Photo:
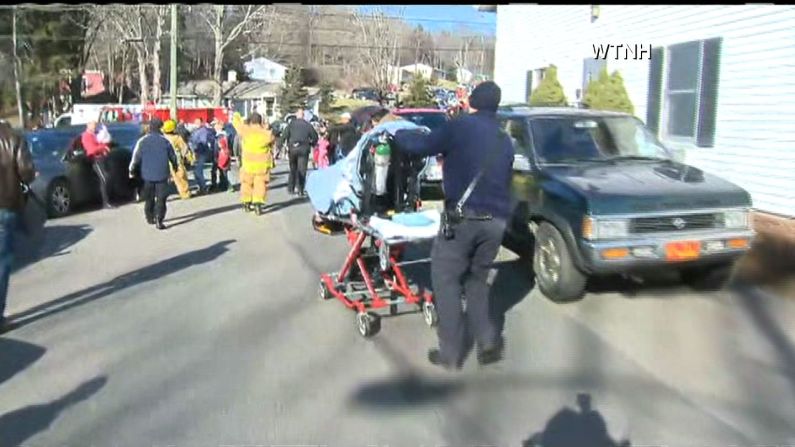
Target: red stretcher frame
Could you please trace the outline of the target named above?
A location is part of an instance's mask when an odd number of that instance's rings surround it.
[[[410,283],[401,266],[410,264],[427,263],[427,259],[403,263],[398,262],[408,241],[390,244],[384,249],[385,241],[379,239],[376,235],[350,223],[343,223],[345,235],[350,249],[339,272],[321,274],[320,289],[321,298],[325,300],[335,298],[348,308],[357,311],[356,322],[361,336],[368,337],[375,335],[380,329],[380,316],[367,311],[389,307],[398,304],[420,305],[426,324],[433,328],[439,322],[433,300],[433,294],[426,290],[413,291]],[[384,288],[379,289],[364,259],[365,244],[368,240],[372,241],[372,245],[380,251],[389,250],[386,266],[379,260],[380,273]],[[363,281],[367,291],[355,292],[356,295],[365,295],[363,299],[357,300],[348,295],[346,288],[350,275],[354,269],[358,269]],[[389,293],[389,298],[384,298],[383,293]],[[398,298],[392,298],[393,292]]]

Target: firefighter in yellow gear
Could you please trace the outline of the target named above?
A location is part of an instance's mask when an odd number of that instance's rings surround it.
[[[173,167],[170,167],[172,178],[176,186],[179,195],[181,199],[185,200],[191,197],[188,178],[187,174],[188,166],[192,164],[194,159],[192,151],[188,147],[182,137],[175,133],[176,129],[176,122],[173,120],[167,120],[163,125],[163,130],[165,138],[170,142],[174,149],[178,160],[177,170],[175,171]]]
[[[235,113],[232,122],[238,136],[241,140],[241,149],[240,190],[244,211],[248,212],[253,211],[258,215],[262,214],[267,197],[267,191],[270,180],[270,173],[275,165],[273,158],[272,149],[274,138],[272,132],[265,126],[261,115],[254,113],[249,117],[249,124],[244,123],[239,113]]]

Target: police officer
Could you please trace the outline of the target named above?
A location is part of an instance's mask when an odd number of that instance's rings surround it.
[[[432,253],[431,273],[439,321],[438,329],[439,349],[433,349],[427,354],[431,363],[450,369],[461,369],[466,354],[465,336],[468,332],[474,335],[478,350],[478,361],[484,365],[501,360],[504,347],[503,339],[495,322],[490,315],[488,273],[500,247],[507,221],[511,212],[510,186],[514,151],[508,135],[503,132],[496,118],[496,113],[501,97],[500,88],[493,82],[483,82],[470,95],[470,113],[449,122],[428,134],[400,131],[395,135],[397,145],[406,152],[429,156],[440,154],[444,155],[443,174],[446,217],[452,216],[435,241]],[[466,314],[463,309],[462,296],[466,299]]]
[[[294,195],[298,194],[303,198],[306,194],[304,190],[309,157],[312,149],[318,142],[318,137],[317,133],[311,124],[304,119],[304,112],[303,108],[299,108],[295,114],[295,118],[291,120],[287,127],[282,134],[282,140],[287,143],[290,169],[288,181],[288,191],[290,195]]]

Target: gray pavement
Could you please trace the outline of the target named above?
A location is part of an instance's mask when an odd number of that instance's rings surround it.
[[[670,280],[639,286],[613,280],[600,281],[584,301],[563,306],[549,302],[534,287],[528,266],[505,250],[495,265],[494,297],[506,311],[507,358],[501,365],[480,369],[472,357],[461,374],[446,373],[428,365],[424,357],[436,338],[418,313],[383,319],[381,333],[369,341],[358,336],[352,313],[335,301],[321,302],[317,296],[318,273],[337,269],[347,249],[343,238],[325,236],[311,231],[309,203],[289,200],[285,192],[286,175],[280,167],[271,197],[275,210],[259,218],[239,211],[236,195],[226,193],[169,203],[168,230],[161,233],[144,223],[141,205],[131,204],[117,210],[88,212],[48,222],[46,244],[39,254],[29,255],[12,277],[8,311],[24,325],[0,338],[0,445],[59,446],[167,446],[319,445],[340,446],[518,446],[550,424],[580,436],[574,445],[597,445],[598,423],[577,412],[577,394],[588,394],[614,440],[628,439],[633,446],[718,446],[795,445],[795,303],[749,292],[696,293]],[[548,447],[567,445],[560,439],[547,442]]]

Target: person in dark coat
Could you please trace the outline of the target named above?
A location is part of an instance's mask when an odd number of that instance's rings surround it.
[[[13,130],[11,126],[6,121],[0,120],[0,333],[11,328],[6,323],[4,314],[5,310],[7,293],[15,249],[15,235],[26,201],[22,184],[26,185],[34,180],[36,170],[33,162],[32,155],[23,136]]]
[[[169,163],[175,172],[178,168],[178,161],[172,145],[161,132],[163,122],[154,117],[149,124],[149,133],[137,141],[129,169],[131,179],[137,167],[140,166],[140,174],[144,182],[143,192],[145,203],[145,216],[147,223],[155,225],[157,229],[162,230],[167,229],[163,223],[166,213],[166,204],[169,191],[168,179],[171,175]]]
[[[282,135],[282,141],[287,144],[290,167],[290,172],[288,182],[288,191],[292,196],[297,194],[302,197],[306,196],[305,189],[306,174],[311,150],[318,142],[318,137],[317,133],[312,125],[303,119],[304,114],[303,109],[299,109],[296,113],[295,118],[291,120]]]
[[[444,155],[443,174],[446,214],[452,214],[467,189],[480,172],[479,182],[461,208],[462,220],[452,225],[453,233],[440,232],[433,246],[431,267],[433,287],[439,320],[438,328],[439,348],[429,351],[428,358],[431,363],[448,368],[459,368],[464,364],[466,351],[465,333],[473,334],[478,348],[478,359],[481,364],[488,364],[501,360],[503,351],[503,340],[495,320],[490,316],[488,273],[500,247],[507,221],[511,214],[511,185],[514,150],[509,136],[503,132],[495,114],[502,94],[494,82],[484,82],[471,94],[470,103],[475,112],[445,123],[429,134],[398,130],[395,137],[397,145],[406,152],[427,156]],[[463,309],[461,296],[466,298],[466,314]]]
[[[340,123],[329,128],[329,141],[331,145],[331,149],[330,153],[334,156],[330,163],[335,163],[344,158],[351,152],[358,142],[359,136],[354,125],[351,121],[351,117],[350,113],[343,113],[340,118]]]

